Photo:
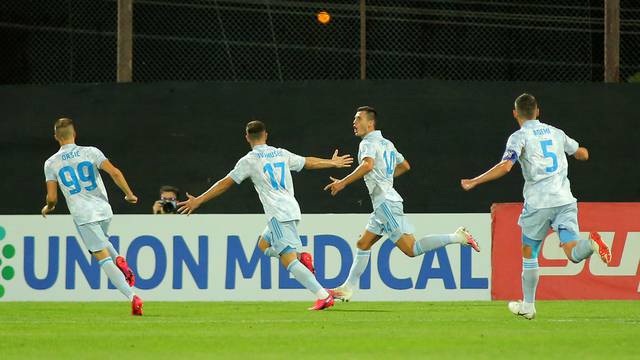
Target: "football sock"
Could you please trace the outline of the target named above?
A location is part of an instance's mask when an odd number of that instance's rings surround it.
[[[415,241],[413,249],[414,256],[417,256],[429,251],[448,245],[452,243],[457,242],[457,236],[454,234],[441,234],[439,235],[428,235],[421,238]]]
[[[591,256],[594,251],[592,245],[592,240],[578,240],[576,246],[572,249],[571,256],[573,261],[577,263]]]
[[[358,249],[347,279],[345,283],[350,289],[354,289],[356,287],[360,277],[366,268],[369,262],[371,250],[362,250]]]
[[[112,259],[115,260],[119,255],[119,254],[114,247],[111,242],[107,241],[107,247],[106,247]]]
[[[123,295],[127,297],[130,301],[133,299],[134,293],[133,291],[126,281],[124,276],[120,270],[115,266],[111,257],[107,257],[99,261],[99,265],[104,271],[107,275],[109,279]]]
[[[328,298],[329,294],[319,283],[311,271],[303,265],[296,259],[290,263],[287,269],[295,278],[299,282],[306,288],[314,294],[319,299],[323,299]]]
[[[266,249],[265,248],[264,254],[270,257],[279,257],[279,255],[276,251],[272,246],[271,246]]]
[[[537,258],[528,259],[523,257],[522,284],[524,302],[531,304],[535,302],[535,295],[538,282],[539,278],[539,269],[538,262]]]

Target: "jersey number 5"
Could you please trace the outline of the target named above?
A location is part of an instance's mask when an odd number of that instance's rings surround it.
[[[69,193],[72,195],[82,192],[83,187],[80,183],[81,180],[84,183],[89,183],[89,185],[83,188],[88,191],[94,190],[97,186],[94,168],[92,163],[88,161],[84,161],[77,165],[77,170],[70,166],[66,166],[60,169],[58,175],[61,182],[69,189]]]
[[[263,168],[263,171],[269,175],[271,184],[274,190],[285,189],[285,163],[283,162],[272,163],[266,163]],[[281,168],[280,180],[279,182],[276,180],[274,168]]]
[[[545,158],[551,158],[552,160],[552,164],[550,167],[546,167],[545,169],[547,173],[551,173],[555,171],[558,167],[558,163],[556,154],[553,152],[549,151],[548,147],[552,145],[552,140],[545,140],[540,142],[543,154]]]

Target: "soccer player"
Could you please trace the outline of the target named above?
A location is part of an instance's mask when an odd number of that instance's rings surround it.
[[[80,146],[75,144],[76,133],[73,122],[70,118],[61,118],[54,123],[54,136],[60,145],[60,150],[48,159],[44,165],[47,192],[46,203],[40,213],[45,217],[55,209],[57,202],[57,192],[59,184],[79,234],[87,249],[98,261],[100,266],[120,292],[131,301],[133,315],[143,315],[143,301],[131,290],[136,278],[124,258],[119,255],[108,239],[108,228],[113,215],[99,170],[107,172],[120,189],[124,192],[126,201],[135,205],[138,200],[129,187],[122,172],[113,165],[100,150],[94,147]]]
[[[376,111],[373,107],[364,106],[358,108],[353,121],[354,134],[361,138],[358,157],[359,166],[350,174],[343,179],[329,178],[333,181],[323,189],[331,191],[333,197],[348,185],[364,177],[373,206],[373,212],[370,217],[364,233],[357,242],[357,254],[352,265],[346,282],[334,290],[335,298],[345,301],[350,301],[357,284],[369,261],[371,247],[386,234],[403,253],[410,257],[418,256],[435,249],[454,243],[470,246],[476,251],[480,251],[477,243],[469,232],[462,226],[450,234],[428,235],[416,240],[413,227],[403,214],[403,200],[393,187],[394,178],[406,173],[410,168],[410,164],[388,139],[384,138],[380,130],[376,130],[379,124]]]
[[[332,294],[321,286],[313,275],[311,265],[306,267],[297,259],[302,245],[296,228],[301,216],[300,208],[295,198],[291,172],[306,169],[339,168],[349,167],[353,161],[350,155],[338,156],[337,149],[330,160],[311,157],[302,157],[281,148],[276,148],[266,144],[268,135],[264,122],[252,121],[247,124],[245,137],[252,150],[239,160],[231,172],[212,186],[205,192],[196,198],[187,193],[188,199],[178,203],[180,214],[190,214],[202,204],[219,196],[228,190],[235,183],[240,184],[243,180],[250,178],[258,194],[268,221],[267,225],[259,240],[259,247],[268,256],[279,257],[282,264],[300,283],[317,297],[316,303],[308,310],[320,310],[333,306],[334,302]]]
[[[475,178],[461,180],[461,187],[467,191],[483,183],[495,180],[507,174],[516,162],[520,163],[525,182],[523,191],[524,207],[518,222],[522,230],[522,254],[523,258],[522,281],[523,301],[509,302],[508,307],[512,313],[532,320],[536,314],[534,302],[539,275],[537,256],[542,242],[551,228],[559,234],[560,244],[569,260],[578,263],[589,257],[597,250],[602,260],[608,264],[611,258],[610,251],[597,232],[591,232],[588,240],[580,240],[577,216],[577,200],[572,195],[568,177],[568,164],[566,154],[571,155],[577,160],[586,161],[589,157],[588,150],[557,128],[539,121],[539,108],[534,96],[524,93],[515,100],[513,115],[521,128],[509,137],[502,160],[485,173]]]

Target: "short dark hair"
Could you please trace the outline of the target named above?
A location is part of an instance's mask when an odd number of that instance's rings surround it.
[[[68,140],[73,135],[74,129],[74,124],[72,119],[63,117],[57,120],[54,125],[54,134],[60,139]]]
[[[377,113],[376,109],[370,106],[362,106],[357,108],[358,113],[359,112],[365,112],[367,115],[368,119],[374,121],[374,122],[377,127],[378,123],[377,118]]]
[[[254,140],[255,140],[259,139],[266,130],[266,128],[265,124],[261,121],[258,120],[254,120],[249,122],[246,126],[246,132],[249,137]]]
[[[176,194],[176,197],[179,197],[179,189],[176,187],[168,185],[163,185],[165,186],[161,186],[159,191],[160,195],[164,192],[172,192]]]
[[[526,117],[528,119],[533,119],[535,116],[535,111],[538,106],[536,98],[532,94],[524,93],[516,98],[515,103],[515,108],[517,112],[520,116]]]

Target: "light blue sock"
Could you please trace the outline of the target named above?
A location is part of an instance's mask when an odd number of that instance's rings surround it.
[[[572,249],[571,256],[573,262],[578,263],[592,255],[594,251],[592,247],[591,240],[578,240],[576,246]]]
[[[321,286],[311,271],[303,265],[302,265],[297,259],[290,263],[287,269],[292,275],[293,273],[294,278],[315,295],[316,295],[318,299],[324,299],[329,296],[328,292]]]
[[[362,250],[358,249],[354,261],[352,265],[347,279],[345,283],[350,289],[354,289],[357,285],[362,274],[365,270],[369,262],[371,250]]]
[[[266,249],[265,248],[264,254],[270,257],[274,257],[278,258],[279,256],[279,255],[276,250],[272,247],[271,246]]]
[[[106,247],[112,259],[115,260],[119,255],[119,254],[114,247],[111,242],[107,241],[107,247]]]
[[[414,256],[418,256],[428,251],[434,250],[445,246],[455,242],[456,236],[455,234],[441,234],[439,235],[428,235],[421,238],[415,241],[413,250]]]
[[[523,257],[522,283],[523,295],[525,303],[534,303],[536,290],[539,278],[539,269],[538,262],[537,258],[527,259]]]
[[[128,283],[127,283],[123,274],[115,265],[111,257],[108,257],[99,261],[100,266],[104,271],[107,275],[110,281],[115,285],[117,289],[131,301],[133,299],[134,293]]]

